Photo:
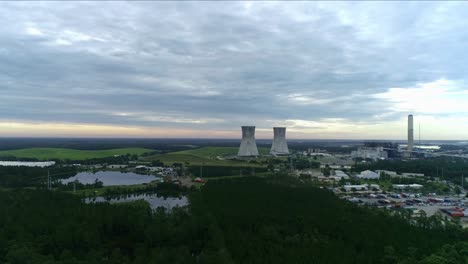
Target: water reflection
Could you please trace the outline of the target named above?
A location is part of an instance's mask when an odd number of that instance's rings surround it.
[[[118,197],[108,198],[102,197],[86,198],[84,201],[88,203],[101,202],[118,203],[135,201],[143,199],[143,200],[147,201],[152,209],[155,209],[159,207],[163,207],[169,210],[177,206],[179,207],[188,206],[188,200],[186,196],[176,197],[163,197],[156,194],[133,194],[131,195],[126,195]]]
[[[130,185],[148,183],[152,181],[159,180],[163,180],[159,177],[156,177],[152,175],[143,175],[130,172],[106,171],[100,171],[95,173],[87,172],[81,172],[74,176],[70,178],[60,180],[64,184],[68,184],[66,183],[77,181],[83,184],[93,184],[96,180],[103,182],[104,187],[105,186]]]
[[[51,166],[55,164],[55,161],[37,162],[19,161],[0,161],[0,166],[16,166],[35,167],[46,167]]]

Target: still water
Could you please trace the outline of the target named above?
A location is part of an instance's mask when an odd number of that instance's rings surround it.
[[[51,166],[55,164],[55,161],[37,162],[18,161],[0,161],[0,166],[17,166],[36,167],[46,167]]]
[[[100,171],[95,173],[89,172],[80,172],[76,175],[70,178],[61,180],[62,183],[65,184],[72,182],[76,180],[83,184],[93,184],[97,178],[97,180],[103,182],[104,186],[129,185],[148,183],[152,181],[159,180],[157,181],[163,180],[159,177],[156,177],[152,175],[143,175],[130,172],[108,171]]]
[[[143,199],[143,200],[147,201],[152,209],[156,209],[158,207],[163,207],[169,210],[177,206],[182,207],[188,205],[188,200],[186,196],[181,196],[180,198],[166,197],[167,198],[162,197],[158,197],[157,194],[134,194],[136,195],[131,195],[115,198],[107,199],[103,197],[87,198],[86,197],[85,202],[89,203],[98,202],[107,202],[114,203],[129,202]]]

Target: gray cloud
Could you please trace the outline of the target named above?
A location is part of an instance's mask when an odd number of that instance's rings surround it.
[[[0,69],[1,95],[0,118],[4,120],[84,123],[206,129],[233,129],[244,123],[253,123],[268,126],[279,120],[317,120],[335,118],[358,122],[380,122],[400,119],[399,113],[392,113],[392,102],[373,96],[394,87],[413,87],[418,83],[432,82],[442,78],[463,82],[466,78],[467,66],[464,51],[468,32],[463,24],[467,3],[300,3],[262,2],[76,2],[63,3],[42,2],[4,3],[0,9],[4,26],[0,30]]]

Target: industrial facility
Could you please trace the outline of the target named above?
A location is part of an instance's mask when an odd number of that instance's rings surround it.
[[[359,150],[353,151],[351,153],[351,157],[353,158],[372,159],[372,160],[387,159],[388,155],[387,151],[385,151],[383,147],[361,147],[357,149]]]
[[[274,137],[272,145],[270,152],[270,154],[275,155],[287,155],[289,154],[289,150],[287,145],[286,136],[286,127],[274,127],[273,129],[274,133]]]
[[[255,126],[242,126],[242,138],[240,146],[238,153],[238,156],[244,157],[257,156],[259,155],[255,139]]]

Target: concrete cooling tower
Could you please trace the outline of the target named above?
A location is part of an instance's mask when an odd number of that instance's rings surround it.
[[[413,124],[413,115],[408,115],[408,143],[407,150],[409,151],[413,151],[414,141]]]
[[[270,152],[270,154],[275,155],[285,155],[289,154],[289,152],[287,144],[285,135],[286,133],[286,128],[284,127],[275,127],[273,128],[274,132],[274,137],[272,146]]]
[[[242,126],[242,138],[238,154],[238,156],[257,156],[259,155],[255,139],[255,126]]]

